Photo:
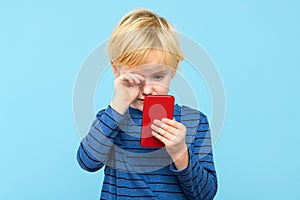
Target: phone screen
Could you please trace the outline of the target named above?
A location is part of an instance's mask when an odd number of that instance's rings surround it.
[[[145,97],[144,102],[143,110],[142,125],[142,129],[140,141],[141,146],[148,147],[153,147],[155,148],[164,147],[164,144],[152,135],[151,132],[152,132],[151,125],[155,119],[157,119],[161,120],[162,118],[166,118],[173,119],[174,101],[174,97],[170,95],[150,95]]]

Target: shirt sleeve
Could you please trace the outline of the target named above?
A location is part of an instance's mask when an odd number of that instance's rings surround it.
[[[99,111],[88,133],[82,140],[78,149],[77,154],[77,160],[80,166],[85,170],[92,172],[96,171],[102,168],[110,159],[110,151],[114,143],[114,141],[118,133],[118,124],[124,120],[124,116],[115,111],[114,109],[109,106],[104,110]]]
[[[206,116],[201,113],[200,116],[200,121],[198,126],[196,135],[193,143],[189,147],[189,163],[187,168],[182,170],[177,170],[174,164],[171,165],[170,168],[177,176],[181,184],[183,190],[185,194],[188,199],[194,200],[198,199],[205,200],[213,199],[217,191],[217,178],[213,160],[211,137],[208,121]]]

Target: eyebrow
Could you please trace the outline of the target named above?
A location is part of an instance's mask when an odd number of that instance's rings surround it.
[[[154,74],[163,73],[167,73],[168,69],[163,69],[165,70],[160,70],[148,73],[150,74]],[[139,71],[130,71],[134,73],[139,73]]]
[[[164,69],[157,71],[150,74],[156,74],[163,73],[167,73],[168,69]]]
[[[169,71],[167,70],[171,70],[168,68],[159,68],[161,69],[157,69],[157,71],[151,72],[147,75],[153,75],[162,73],[165,74]],[[139,70],[135,71],[133,68],[132,72],[137,73],[139,73]],[[160,66],[162,65],[158,65],[156,66]],[[153,64],[152,65],[153,67]]]

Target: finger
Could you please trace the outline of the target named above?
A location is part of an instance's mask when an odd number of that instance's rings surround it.
[[[158,133],[154,131],[152,131],[151,134],[163,143],[164,143],[166,147],[167,146],[171,143],[170,142],[169,140]]]
[[[130,75],[126,75],[125,77],[124,75],[124,80],[128,81],[129,84],[132,85],[134,84],[134,81]]]
[[[174,135],[163,129],[158,126],[157,126],[153,124],[151,126],[152,130],[153,130],[160,135],[170,141],[174,139]]]
[[[140,80],[145,80],[145,77],[139,74],[136,75],[138,76]]]
[[[136,85],[139,85],[137,86],[141,85],[142,82],[139,78],[135,77],[133,79]]]
[[[127,73],[125,77],[128,82],[129,82],[131,86],[138,85],[139,85],[144,81],[144,77],[138,74]]]
[[[145,80],[143,76],[136,74],[134,74],[134,78],[133,76],[136,85],[140,87],[144,82]]]
[[[178,134],[179,130],[180,129],[174,128],[174,127],[162,122],[163,121],[155,120],[154,120],[153,124],[154,124],[159,127],[175,136]]]
[[[123,84],[127,87],[131,87],[138,86],[137,80],[134,78],[129,76],[125,76],[127,77],[124,77],[121,83]]]
[[[167,124],[168,125],[173,127],[177,129],[180,129],[181,127],[181,123],[177,122],[174,117],[173,120],[167,118],[163,118],[162,121],[162,122]]]
[[[128,74],[132,75],[142,81],[145,79],[142,75],[135,73],[129,72]]]
[[[129,72],[125,73],[125,74],[133,78],[136,78],[140,80],[144,80],[144,77],[142,75],[130,72]]]

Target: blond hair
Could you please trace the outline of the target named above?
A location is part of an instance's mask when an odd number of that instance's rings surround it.
[[[125,65],[129,67],[134,67],[140,65],[145,64],[147,57],[150,52],[158,53],[163,55],[163,59],[160,63],[175,69],[177,69],[178,64],[184,57],[179,45],[178,39],[174,29],[165,19],[150,11],[145,9],[137,9],[130,12],[123,17],[112,33],[108,45],[108,52],[110,59],[114,62],[115,66],[121,66]]]

